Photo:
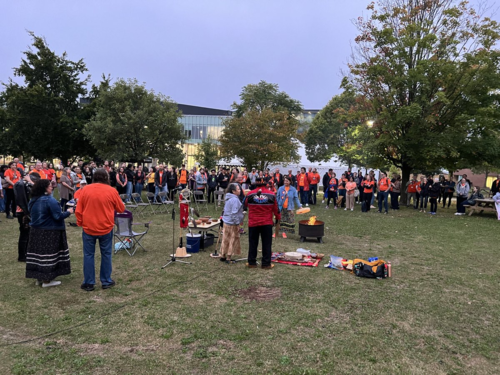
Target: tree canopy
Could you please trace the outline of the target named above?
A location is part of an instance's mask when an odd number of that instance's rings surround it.
[[[329,102],[314,118],[305,136],[304,140],[306,153],[308,160],[315,162],[328,161],[335,156],[350,167],[354,165],[368,167],[366,166],[376,167],[378,159],[373,157],[362,148],[367,134],[365,130],[367,120],[365,112],[366,104],[362,96],[356,95],[355,91],[351,89],[347,89],[342,93],[333,97]]]
[[[395,0],[380,0],[377,9],[373,2],[368,7],[372,14],[368,19],[358,18],[357,25],[360,33],[356,40],[357,46],[349,65],[350,73],[343,85],[352,86],[370,105],[368,116],[373,116],[374,126],[369,129],[371,136],[363,145],[364,150],[385,160],[402,169],[404,184],[412,169],[431,170],[442,167],[453,170],[463,161],[472,162],[475,156],[469,154],[472,147],[482,149],[496,144],[495,150],[500,150],[497,116],[491,112],[498,104],[499,73],[499,52],[493,48],[500,38],[499,25],[489,18],[481,18],[467,1],[442,0],[437,1]],[[489,159],[499,160],[498,152]]]
[[[302,111],[302,106],[299,101],[290,98],[287,93],[279,91],[278,85],[262,81],[255,85],[250,84],[244,87],[240,95],[241,102],[232,104],[234,110],[233,117],[225,121],[225,127],[219,139],[220,144],[221,156],[228,159],[235,157],[239,158],[248,167],[258,167],[264,170],[270,163],[291,162],[299,162],[297,131],[300,122],[294,116]]]
[[[16,155],[32,156],[41,160],[47,160],[57,157],[65,161],[74,156],[87,156],[96,152],[84,138],[82,131],[85,122],[82,118],[81,108],[78,102],[78,98],[86,94],[86,85],[91,77],[81,77],[87,70],[83,59],[76,61],[70,60],[65,52],[60,56],[51,50],[44,39],[30,32],[33,41],[32,47],[23,53],[24,57],[19,67],[14,69],[14,76],[22,78],[24,82],[20,84],[11,79],[3,85],[5,90],[0,94],[0,143],[9,154]]]
[[[95,116],[86,124],[84,132],[92,144],[98,150],[99,157],[134,162],[141,162],[147,157],[153,157],[174,165],[181,165],[183,158],[181,146],[185,139],[182,126],[178,120],[182,115],[177,110],[177,105],[166,96],[149,91],[135,80],[127,80],[119,79],[112,86],[100,91],[96,103]]]

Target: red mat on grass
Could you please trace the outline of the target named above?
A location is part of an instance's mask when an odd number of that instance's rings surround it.
[[[322,258],[317,258],[317,259],[309,257],[306,258],[305,261],[301,262],[294,261],[290,261],[278,259],[278,257],[284,255],[284,253],[272,253],[272,257],[271,261],[275,263],[276,263],[301,266],[314,267],[318,267],[319,263],[321,262]]]

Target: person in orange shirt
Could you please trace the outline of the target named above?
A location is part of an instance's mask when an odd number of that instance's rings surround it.
[[[418,208],[417,189],[419,185],[419,183],[414,174],[413,179],[408,182],[406,186],[407,192],[407,206],[410,206],[411,199],[413,199],[414,209]]]
[[[297,181],[298,191],[300,192],[301,204],[306,206],[307,208],[308,206],[308,198],[309,184],[308,177],[306,173],[306,169],[302,166],[300,174],[297,175]]]
[[[363,203],[362,212],[366,212],[370,211],[370,208],[374,189],[375,183],[372,178],[372,177],[369,173],[361,184],[362,189],[363,188]]]
[[[341,197],[342,199],[340,207],[343,208],[345,208],[346,195],[346,185],[348,181],[346,177],[346,173],[342,173],[341,178],[338,182],[338,194],[339,198]]]
[[[391,182],[387,177],[386,173],[381,172],[381,177],[378,182],[378,189],[379,191],[377,199],[378,199],[378,212],[381,213],[382,211],[382,202],[384,202],[385,215],[386,214],[388,213],[388,201],[389,191],[391,184]]]
[[[308,174],[308,179],[310,192],[311,202],[315,206],[317,202],[317,197],[318,185],[320,181],[321,178],[315,167],[312,172]]]
[[[179,172],[179,184],[181,185],[182,189],[185,189],[187,185],[188,181],[188,172],[185,168],[185,165],[183,164]]]
[[[36,172],[40,175],[40,179],[48,179],[47,175],[46,174],[43,169],[42,163],[40,162],[36,162],[35,169],[30,171],[29,174]]]
[[[349,210],[353,211],[354,205],[354,201],[355,197],[354,196],[354,192],[357,186],[356,182],[354,180],[354,176],[351,174],[349,177],[348,181],[346,184],[346,206],[345,210],[351,209]]]
[[[101,254],[100,279],[103,289],[107,289],[114,286],[115,284],[111,277],[112,269],[112,250],[114,219],[115,211],[120,213],[125,211],[125,207],[116,190],[109,185],[109,177],[106,169],[98,168],[93,175],[93,183],[81,191],[78,196],[78,203],[75,212],[78,226],[82,227],[82,232],[84,259],[83,264],[84,281],[80,288],[86,291],[90,291],[94,290],[95,280],[95,266],[94,262],[96,241],[99,241]]]
[[[5,210],[7,219],[13,219],[16,211],[16,205],[14,192],[13,188],[16,183],[20,180],[21,176],[21,172],[17,168],[17,163],[13,161],[8,164],[8,168],[4,174],[4,179],[8,185],[5,189]],[[9,213],[12,212],[12,215]]]

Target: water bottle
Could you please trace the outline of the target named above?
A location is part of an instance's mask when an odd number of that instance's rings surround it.
[[[389,262],[387,263],[388,277],[392,277],[392,267],[391,262]]]

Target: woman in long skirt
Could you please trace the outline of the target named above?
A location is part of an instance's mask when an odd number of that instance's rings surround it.
[[[277,193],[278,203],[278,207],[281,213],[280,228],[283,238],[287,238],[287,233],[295,234],[295,214],[294,210],[297,208],[301,208],[302,206],[299,199],[297,190],[291,185],[292,181],[289,176],[284,176],[284,185],[279,188]],[[273,233],[273,237],[275,236]]]
[[[63,213],[59,204],[51,195],[53,189],[48,179],[41,179],[34,184],[32,191],[32,197],[28,206],[31,217],[30,226],[31,226],[26,258],[26,278],[32,278],[37,280],[35,284],[44,287],[50,287],[60,285],[61,281],[53,280],[59,276],[70,274],[71,272],[69,252],[66,235],[64,219],[74,212],[72,207]]]
[[[223,239],[221,247],[221,256],[220,260],[229,264],[234,263],[233,256],[241,254],[240,235],[240,225],[243,221],[244,214],[243,213],[243,206],[239,198],[241,189],[238,183],[231,183],[226,190],[225,203],[222,220],[223,220]]]

